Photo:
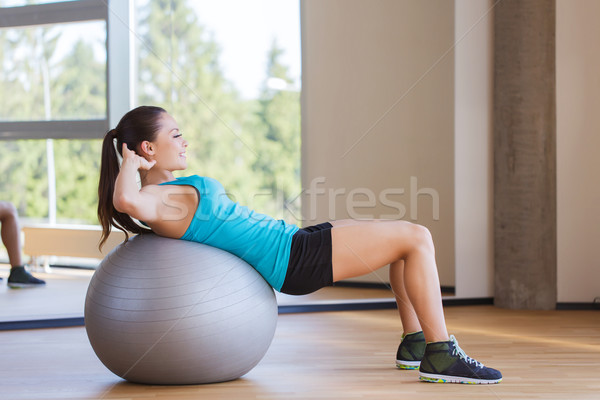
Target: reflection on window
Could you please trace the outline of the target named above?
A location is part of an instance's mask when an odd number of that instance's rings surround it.
[[[39,4],[54,3],[69,1],[73,1],[71,0],[0,0],[0,7],[17,7],[22,6]]]
[[[106,119],[106,21],[89,21],[89,22],[0,29],[0,94],[0,121],[72,120],[81,119]]]
[[[296,223],[300,221],[300,51],[299,0],[267,0],[173,1],[137,0],[136,7],[138,22],[138,103],[163,106],[174,116],[188,142],[188,170],[183,173],[211,176],[221,181],[233,199],[258,211]]]
[[[48,159],[47,140],[18,140],[16,141],[0,141],[0,192],[4,201],[10,201],[17,207],[19,214],[26,223],[48,223],[50,214],[55,213],[57,223],[97,224],[96,210],[97,204],[97,187],[99,171],[101,140],[53,140],[53,152],[56,181],[55,189],[49,182],[47,171]],[[57,202],[49,201],[49,191],[55,190]]]

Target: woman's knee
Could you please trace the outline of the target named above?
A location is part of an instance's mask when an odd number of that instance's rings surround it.
[[[417,239],[417,245],[421,250],[430,252],[434,253],[435,251],[434,243],[432,235],[428,228],[422,225],[415,224],[416,235]]]
[[[435,252],[434,244],[432,235],[428,228],[422,225],[403,221],[401,228],[403,237],[401,240],[408,240],[408,251],[418,251]]]

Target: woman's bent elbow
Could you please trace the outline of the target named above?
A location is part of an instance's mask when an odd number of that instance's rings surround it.
[[[132,203],[125,197],[127,196],[114,196],[113,199],[113,205],[117,212],[124,213],[129,214],[132,208]]]

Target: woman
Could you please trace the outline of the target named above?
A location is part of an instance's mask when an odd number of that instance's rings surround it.
[[[463,353],[453,336],[449,337],[446,329],[432,238],[427,228],[404,221],[363,221],[341,220],[302,229],[255,212],[228,199],[222,186],[214,179],[196,176],[175,179],[173,171],[187,169],[185,151],[189,144],[182,136],[174,119],[164,109],[143,105],[127,113],[115,128],[107,133],[103,141],[98,213],[103,229],[102,246],[113,226],[124,231],[142,233],[150,231],[136,223],[132,218],[141,221],[157,234],[165,237],[197,241],[227,250],[247,261],[277,290],[289,294],[306,294],[344,279],[364,275],[390,263],[391,285],[396,298],[404,332],[397,354],[397,367],[403,369],[420,369],[420,380],[432,382],[497,383],[502,379],[500,372],[485,366]],[[123,160],[119,169],[117,149],[121,152]],[[141,190],[136,181],[138,171],[141,179]]]

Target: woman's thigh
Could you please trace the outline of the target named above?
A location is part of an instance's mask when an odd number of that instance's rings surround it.
[[[395,261],[402,259],[407,256],[409,252],[425,240],[430,240],[429,231],[424,227],[406,221],[394,220],[379,220],[359,221],[344,220],[332,222],[332,251],[333,281],[337,281],[367,274]]]
[[[343,219],[341,220],[335,220],[330,222],[330,223],[333,227],[337,227],[353,225],[357,225],[366,224],[378,221],[381,222],[384,220],[368,219],[363,220],[351,219]]]

